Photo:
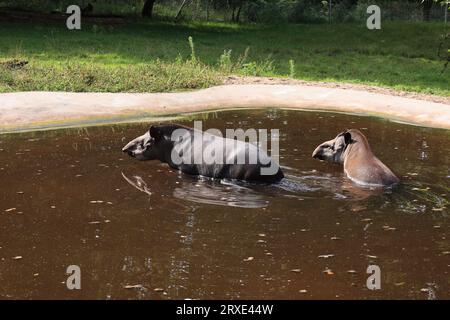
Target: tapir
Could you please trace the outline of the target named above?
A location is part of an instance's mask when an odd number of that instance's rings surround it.
[[[313,158],[339,164],[343,164],[345,173],[349,179],[358,184],[369,186],[391,186],[400,182],[395,174],[373,154],[369,145],[367,138],[358,129],[350,129],[338,134],[334,139],[324,142],[317,147],[312,154]]]
[[[284,174],[278,164],[262,149],[251,143],[223,137],[175,124],[154,125],[144,134],[129,142],[121,151],[139,160],[158,160],[167,164],[172,168],[187,174],[222,179],[231,179],[272,183],[277,182],[284,178]]]

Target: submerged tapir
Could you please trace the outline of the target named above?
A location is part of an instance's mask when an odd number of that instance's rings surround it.
[[[370,186],[390,186],[399,182],[399,180],[394,173],[373,154],[366,138],[358,129],[350,129],[339,134],[333,139],[325,142],[318,146],[313,152],[312,157],[334,163],[343,164],[346,175],[353,181],[358,184]]]
[[[187,174],[222,179],[232,179],[273,183],[281,180],[284,176],[280,167],[265,151],[253,144],[210,134],[199,130],[174,124],[167,125],[154,125],[143,135],[129,142],[122,151],[139,160],[159,160],[180,171]],[[206,153],[210,157],[203,157]]]

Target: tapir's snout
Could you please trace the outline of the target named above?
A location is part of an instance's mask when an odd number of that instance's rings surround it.
[[[152,156],[150,151],[151,147],[150,139],[150,135],[147,131],[147,133],[134,139],[127,144],[122,148],[122,152],[127,154],[130,156],[139,160],[148,160],[152,159]]]
[[[131,156],[133,155],[133,153],[131,149],[131,146],[128,144],[122,148],[122,152],[125,153],[126,153]]]
[[[128,154],[130,156],[134,155],[133,154],[133,152],[130,147],[126,146],[122,148],[122,152]]]
[[[131,150],[123,148],[122,151],[123,152],[127,154],[128,154],[128,155],[133,157],[134,156],[134,152]]]
[[[315,159],[326,161],[330,161],[333,162],[334,160],[334,156],[335,152],[333,146],[335,142],[334,138],[333,140],[326,141],[321,144],[313,151],[312,156]]]
[[[128,155],[133,157],[134,155],[134,151],[136,148],[136,139],[130,142],[122,148],[122,152],[128,154]]]
[[[318,158],[319,156],[320,151],[320,147],[318,147],[313,151],[312,156],[312,158]]]
[[[323,149],[324,149],[323,145],[318,146],[315,150],[314,150],[312,154],[312,158],[322,160],[324,160]]]

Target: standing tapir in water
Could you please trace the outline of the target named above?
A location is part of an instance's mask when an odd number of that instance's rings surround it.
[[[255,181],[271,183],[280,181],[284,176],[278,164],[268,156],[265,151],[250,143],[222,137],[179,125],[173,124],[169,125],[155,125],[150,127],[149,131],[128,143],[121,151],[139,160],[160,160],[173,168],[192,175],[197,175],[220,179],[224,178],[251,181]],[[212,155],[212,159],[203,157],[205,150]],[[194,160],[200,156],[200,160]]]
[[[376,186],[390,186],[399,182],[399,180],[394,173],[373,154],[366,138],[359,130],[354,129],[350,129],[339,134],[332,140],[327,141],[318,146],[313,152],[312,157],[334,163],[343,164],[346,175],[353,181],[361,185]]]

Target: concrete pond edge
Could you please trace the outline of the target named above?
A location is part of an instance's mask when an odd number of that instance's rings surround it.
[[[446,104],[391,95],[358,90],[298,85],[280,85],[245,84],[241,85],[223,85],[195,91],[171,93],[84,93],[62,92],[21,92],[0,94],[0,133],[17,132],[118,123],[167,118],[176,115],[218,110],[260,108],[274,108],[317,111],[323,111],[380,117],[399,122],[428,127],[450,129],[450,105]]]

